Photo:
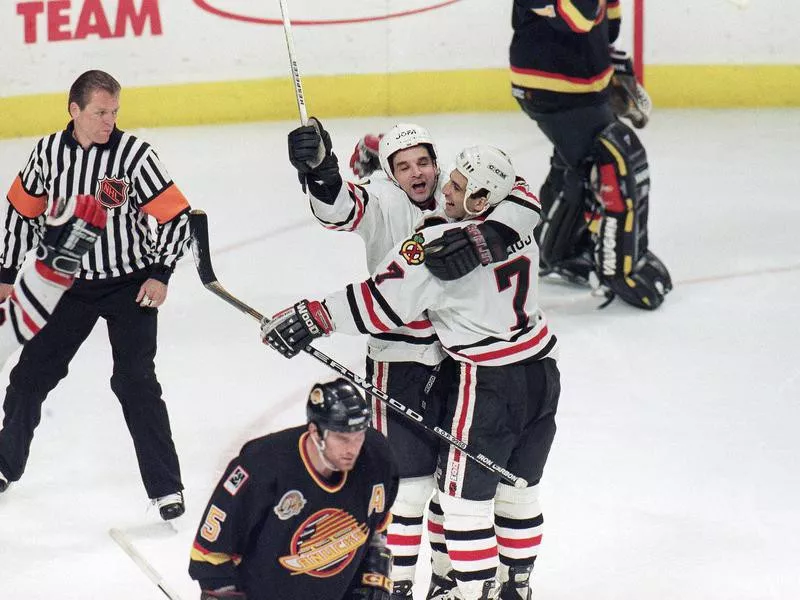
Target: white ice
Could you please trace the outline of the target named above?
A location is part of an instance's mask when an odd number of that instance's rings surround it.
[[[657,111],[642,136],[650,157],[653,183],[650,214],[650,246],[670,267],[676,286],[661,309],[649,314],[617,302],[602,311],[584,289],[543,283],[541,301],[561,342],[562,393],[556,439],[542,484],[546,529],[535,577],[536,600],[582,599],[789,600],[800,598],[800,350],[800,252],[796,227],[800,221],[800,110]],[[170,527],[161,524],[141,485],[131,442],[109,384],[111,357],[103,324],[99,325],[71,364],[70,374],[48,397],[24,478],[0,496],[0,599],[158,599],[162,594],[108,536],[109,527],[125,529],[139,550],[181,598],[198,598],[198,587],[187,576],[189,548],[208,496],[226,463],[247,439],[303,421],[304,395],[312,383],[334,375],[306,354],[288,362],[260,344],[257,323],[203,290],[188,256],[175,272],[161,317],[157,369],[167,402],[186,487],[187,513]],[[294,122],[140,130],[156,148],[192,204],[209,213],[212,252],[219,279],[230,291],[268,315],[301,298],[315,298],[365,276],[364,250],[358,237],[324,231],[313,220],[286,155],[286,134]],[[517,168],[537,189],[547,171],[549,146],[523,113],[507,113],[407,117],[430,127],[443,158],[474,142],[494,143],[510,152]],[[326,120],[343,169],[358,136],[386,129],[401,118]],[[7,189],[33,147],[34,139],[0,141],[0,187]],[[318,346],[356,371],[363,372],[364,339],[334,336]]]

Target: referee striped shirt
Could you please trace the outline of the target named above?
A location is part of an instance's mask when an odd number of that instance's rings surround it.
[[[152,147],[135,136],[115,128],[108,142],[83,149],[73,137],[74,124],[70,122],[65,130],[50,135],[39,140],[24,168],[15,179],[7,196],[9,202],[3,232],[3,250],[0,256],[0,283],[13,283],[27,252],[38,244],[44,229],[44,214],[55,199],[80,194],[93,194],[108,210],[107,227],[92,250],[85,255],[77,277],[84,279],[103,279],[117,277],[147,269],[151,277],[166,283],[184,250],[190,234],[188,213],[190,208],[187,200],[172,180]],[[156,226],[151,228],[150,217],[155,218]]]

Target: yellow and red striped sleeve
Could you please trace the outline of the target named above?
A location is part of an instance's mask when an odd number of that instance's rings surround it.
[[[605,16],[606,8],[603,4],[599,11],[595,8],[596,14],[591,17],[587,17],[581,9],[573,0],[557,0],[556,9],[559,16],[568,26],[571,30],[577,33],[586,33],[590,31],[597,25],[601,23]]]

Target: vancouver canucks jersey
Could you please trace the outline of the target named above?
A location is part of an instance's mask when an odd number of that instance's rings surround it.
[[[192,547],[189,574],[205,588],[216,588],[233,584],[246,593],[248,600],[293,600],[307,598],[338,600],[345,595],[364,556],[372,533],[387,528],[397,488],[397,476],[386,438],[369,428],[362,449],[353,469],[345,473],[335,473],[332,479],[326,480],[313,468],[305,447],[307,427],[299,426],[249,441],[230,464],[210,499]]]

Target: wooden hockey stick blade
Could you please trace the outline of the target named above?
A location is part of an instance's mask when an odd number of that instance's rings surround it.
[[[364,392],[377,397],[387,406],[413,422],[423,429],[462,451],[464,455],[487,469],[496,473],[508,483],[517,488],[525,488],[528,484],[524,478],[515,475],[482,453],[476,453],[464,442],[438,426],[431,428],[426,425],[419,414],[395,399],[322,352],[310,345],[304,348],[305,352],[341,374]],[[190,215],[192,234],[192,247],[198,272],[203,283],[206,288],[229,304],[260,322],[264,319],[263,315],[228,292],[219,282],[214,273],[210,255],[207,216],[203,211],[193,210]]]
[[[209,255],[209,244],[207,214],[203,211],[198,209],[193,209],[190,213],[191,245],[197,271],[203,285],[217,281]]]
[[[181,600],[180,596],[168,586],[161,576],[139,552],[132,544],[125,533],[121,529],[111,528],[109,532],[110,537],[118,544],[148,578],[153,583],[160,589],[165,596],[171,600]]]
[[[218,281],[213,269],[209,247],[208,220],[205,212],[198,209],[190,211],[191,245],[197,271],[201,281],[206,288],[219,297],[239,310],[249,315],[259,322],[264,318],[262,314],[246,304],[225,290]]]

